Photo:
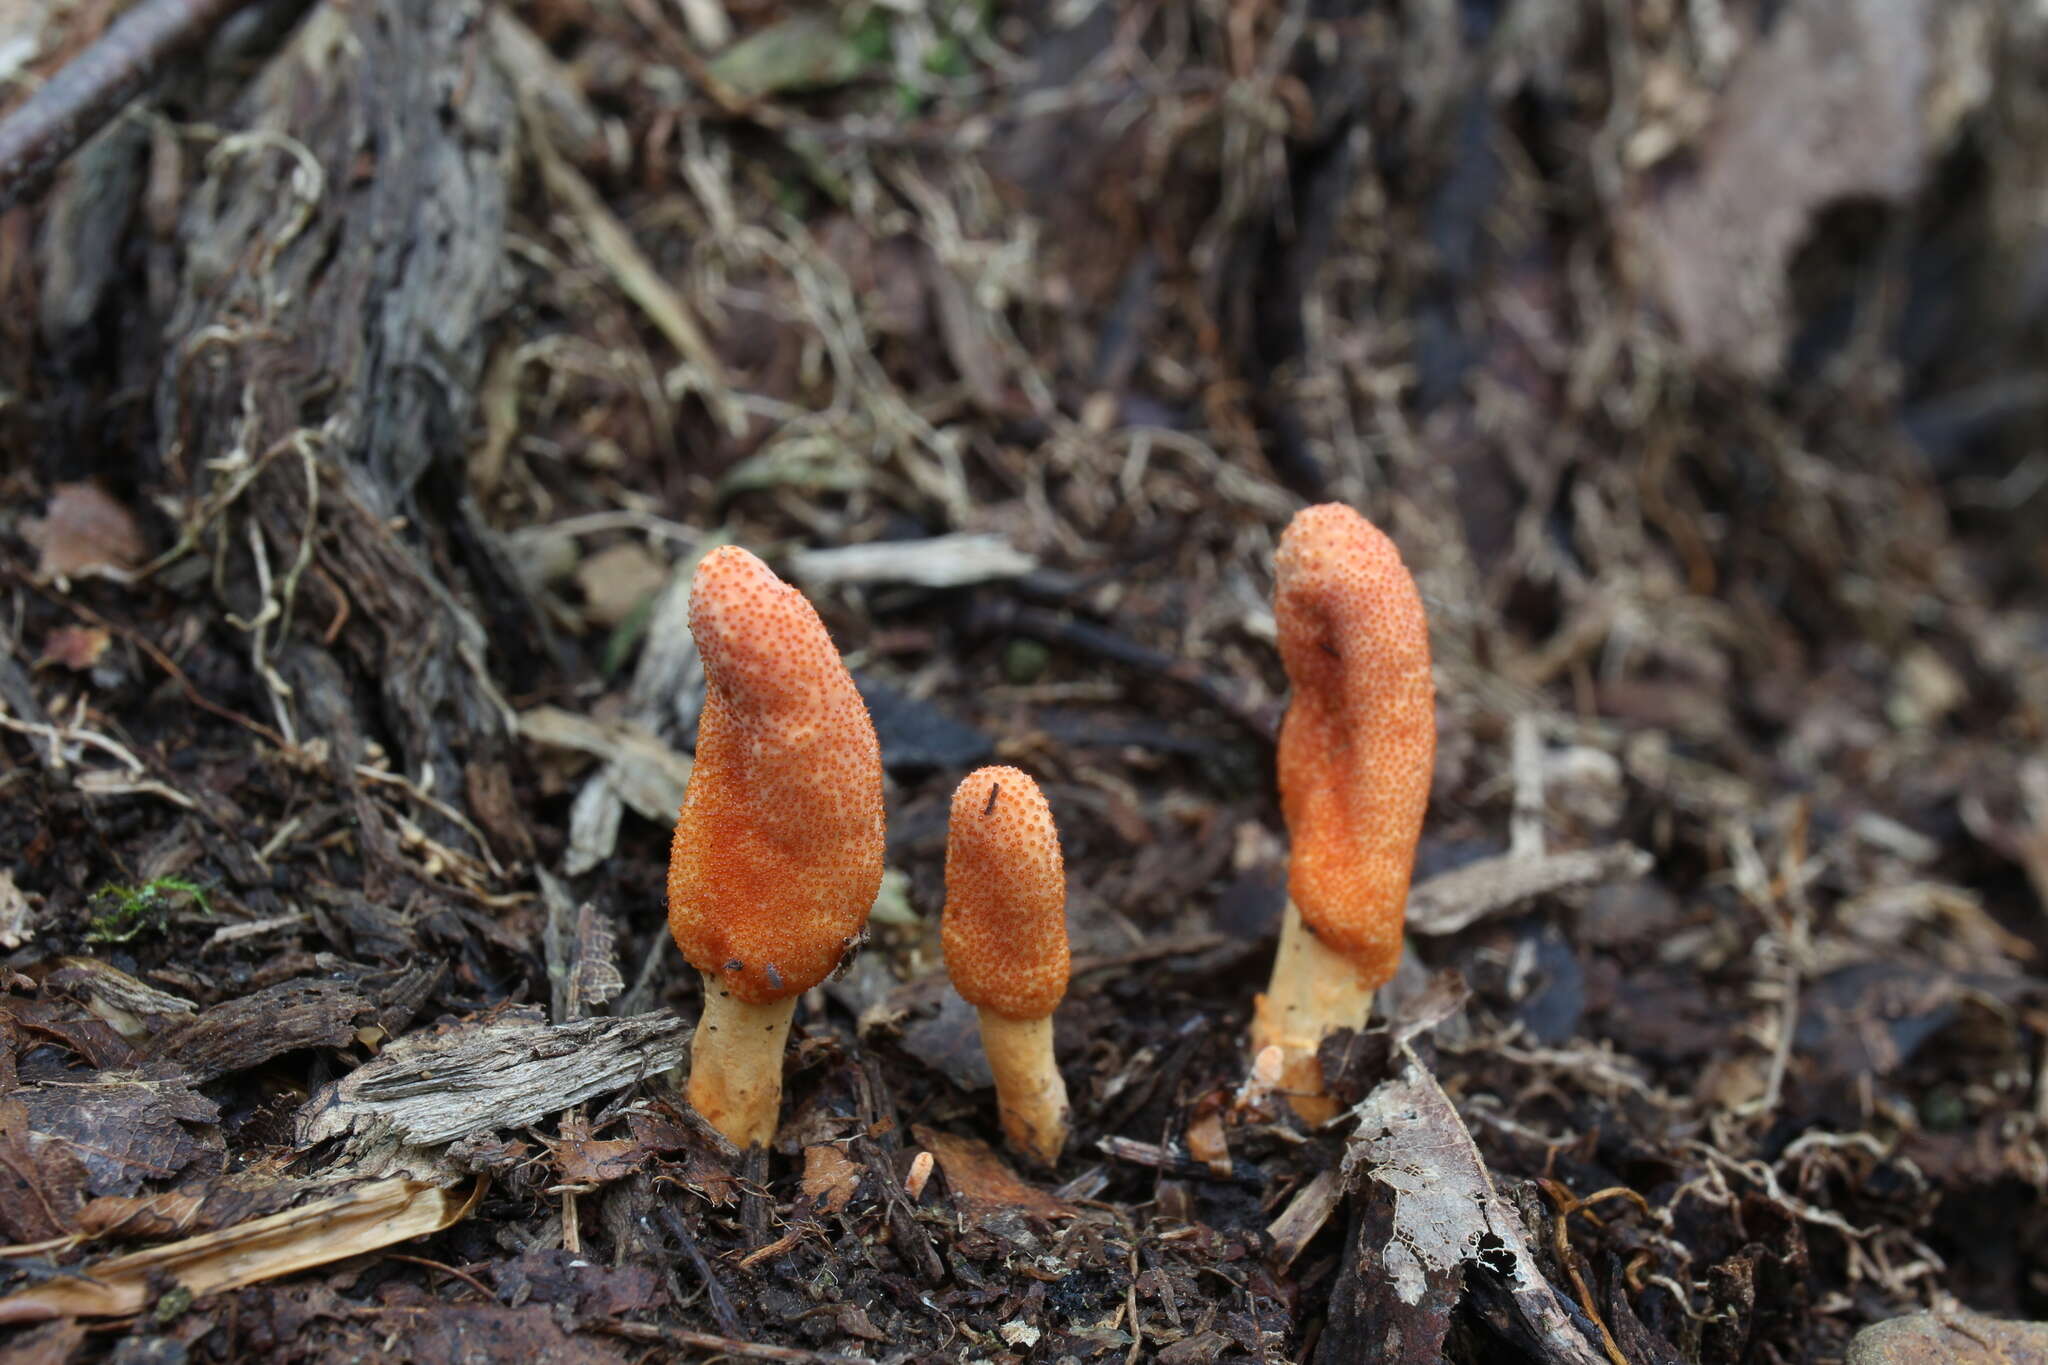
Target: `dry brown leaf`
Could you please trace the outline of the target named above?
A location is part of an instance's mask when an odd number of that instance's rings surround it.
[[[801,1183],[804,1193],[818,1202],[818,1206],[826,1212],[837,1213],[843,1211],[855,1192],[862,1174],[862,1168],[847,1157],[841,1149],[831,1144],[817,1144],[805,1148],[805,1168]]]
[[[539,706],[519,714],[521,736],[536,743],[586,753],[608,760],[606,779],[618,796],[645,818],[672,823],[693,769],[691,757],[674,749],[644,727],[630,723],[604,723],[557,707]]]
[[[53,665],[79,672],[86,671],[97,665],[111,644],[111,635],[107,630],[97,627],[64,626],[52,630],[45,640],[43,650],[37,661],[38,666]]]
[[[1412,889],[1407,906],[1406,927],[1411,934],[1442,935],[1458,932],[1484,918],[1510,910],[1534,897],[1597,884],[1631,880],[1647,874],[1654,861],[1650,854],[1625,843],[1600,848],[1534,856],[1506,854],[1479,860],[1438,875]]]
[[[147,557],[147,544],[131,511],[96,484],[83,482],[56,485],[44,518],[23,521],[23,536],[39,550],[37,577],[44,580],[101,573],[119,577],[140,566]]]
[[[1222,1176],[1228,1176],[1232,1169],[1232,1160],[1221,1112],[1211,1109],[1199,1115],[1188,1124],[1184,1134],[1189,1155]]]
[[[601,1140],[584,1137],[567,1138],[553,1147],[553,1153],[563,1183],[579,1185],[602,1185],[627,1177],[644,1166],[651,1156],[646,1146],[634,1138]]]
[[[580,562],[572,575],[584,597],[588,618],[607,630],[618,627],[667,583],[670,573],[669,564],[637,541],[624,541],[601,550]]]
[[[81,1273],[60,1277],[0,1300],[0,1323],[27,1323],[62,1317],[126,1315],[142,1311],[158,1293],[157,1281],[173,1282],[198,1297],[271,1279],[442,1230],[469,1214],[482,1193],[481,1182],[464,1197],[434,1184],[398,1179],[365,1185],[347,1193],[216,1232],[102,1262]]]
[[[978,1222],[992,1215],[1020,1211],[1030,1216],[1049,1219],[1070,1215],[1071,1208],[1049,1192],[1024,1182],[989,1145],[976,1139],[957,1136],[919,1125],[912,1129],[918,1143],[934,1153],[953,1196],[969,1220]]]

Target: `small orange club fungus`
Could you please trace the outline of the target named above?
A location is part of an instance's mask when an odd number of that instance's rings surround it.
[[[1053,1165],[1065,1143],[1069,1108],[1064,1083],[1054,1063],[1052,1015],[1067,990],[1070,962],[1065,916],[1065,876],[1057,830],[1049,806],[1032,778],[1013,767],[993,766],[975,770],[960,783],[952,799],[945,870],[946,899],[941,930],[947,971],[958,993],[978,1010],[982,1040],[994,1076],[1002,1127],[1012,1148],[1040,1163]]]
[[[884,818],[879,745],[868,711],[817,613],[805,598],[744,549],[725,545],[706,554],[693,577],[689,624],[703,660],[707,684],[694,765],[674,835],[667,886],[670,931],[685,958],[704,975],[705,1003],[693,1045],[689,1101],[711,1124],[742,1148],[772,1139],[779,1109],[783,1054],[797,996],[824,980],[859,941],[883,874]]]
[[[1416,586],[1390,539],[1344,504],[1324,504],[1298,512],[1283,535],[1276,557],[1275,609],[1279,648],[1293,691],[1278,743],[1277,774],[1283,812],[1290,834],[1289,900],[1270,988],[1257,1002],[1251,1053],[1278,1045],[1284,1057],[1282,1086],[1303,1118],[1318,1122],[1333,1115],[1315,1052],[1324,1037],[1338,1029],[1364,1027],[1375,991],[1392,976],[1399,959],[1409,880],[1431,786],[1435,751],[1434,696],[1426,618]]]

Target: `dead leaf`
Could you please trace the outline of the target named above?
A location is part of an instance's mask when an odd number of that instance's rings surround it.
[[[141,530],[128,509],[93,482],[57,484],[44,518],[23,521],[22,535],[39,550],[37,577],[45,581],[59,577],[79,577],[99,573],[119,578],[143,564],[148,552]]]
[[[1022,1212],[1033,1217],[1051,1219],[1071,1215],[1071,1208],[1047,1191],[1025,1183],[989,1145],[977,1139],[962,1137],[918,1125],[912,1130],[918,1143],[935,1154],[953,1197],[969,1220],[979,1223],[993,1216]]]
[[[147,1183],[218,1168],[224,1159],[218,1105],[179,1082],[135,1073],[103,1073],[88,1083],[50,1082],[18,1088],[9,1099],[18,1103],[39,1149],[67,1149],[85,1170],[88,1194],[132,1195]]]
[[[593,622],[608,630],[618,627],[665,585],[670,575],[670,565],[637,541],[625,541],[608,547],[581,561],[572,575],[584,597],[586,614]]]
[[[196,1297],[253,1284],[442,1230],[468,1215],[482,1194],[481,1182],[465,1198],[438,1186],[410,1180],[388,1180],[220,1231],[111,1259],[0,1300],[0,1323],[31,1323],[61,1317],[126,1315],[140,1312],[158,1295],[160,1279],[180,1285]]]
[[[63,667],[76,672],[85,672],[96,666],[111,644],[111,636],[107,630],[97,627],[65,626],[52,630],[45,640],[42,652],[37,661],[38,668],[46,665]]]
[[[1188,1124],[1185,1133],[1185,1143],[1192,1158],[1203,1163],[1218,1174],[1226,1177],[1232,1173],[1232,1160],[1221,1112],[1211,1108],[1199,1114]]]
[[[672,823],[692,772],[692,760],[641,726],[628,723],[608,724],[554,706],[542,706],[520,713],[519,724],[522,737],[540,744],[579,751],[608,760],[606,780],[619,797],[647,819]]]
[[[1599,848],[1533,856],[1505,854],[1476,861],[1431,878],[1412,889],[1407,906],[1407,928],[1412,934],[1441,935],[1459,932],[1480,920],[1514,908],[1535,897],[1591,885],[1630,880],[1643,876],[1654,864],[1651,855],[1624,842]]]
[[[1381,1254],[1399,1300],[1411,1306],[1421,1303],[1432,1278],[1468,1265],[1482,1266],[1505,1284],[1525,1324],[1552,1350],[1546,1358],[1578,1365],[1600,1365],[1604,1360],[1573,1323],[1571,1313],[1535,1266],[1516,1212],[1497,1193],[1478,1150],[1451,1101],[1402,1037],[1396,1053],[1405,1064],[1400,1074],[1377,1087],[1354,1111],[1359,1125],[1341,1166],[1348,1181],[1359,1172],[1395,1192],[1394,1228]]]
[[[76,1221],[78,1230],[88,1236],[133,1241],[153,1241],[217,1230],[278,1212],[310,1192],[307,1184],[295,1181],[261,1182],[261,1178],[247,1172],[228,1176],[210,1184],[193,1184],[161,1193],[132,1196],[102,1196],[91,1200],[80,1210]]]
[[[822,1210],[835,1214],[843,1211],[857,1189],[863,1169],[847,1157],[839,1147],[828,1143],[805,1147],[805,1169],[801,1184],[805,1195],[817,1201]]]
[[[754,97],[785,91],[823,88],[854,80],[869,66],[853,34],[845,30],[831,13],[798,12],[752,33],[723,52],[710,64],[711,73],[741,96]]]
[[[835,1314],[835,1324],[843,1334],[874,1342],[884,1342],[890,1340],[888,1336],[876,1328],[860,1305],[849,1302],[841,1302]]]
[[[563,1183],[586,1185],[603,1185],[631,1175],[645,1165],[652,1155],[645,1143],[635,1137],[601,1140],[592,1138],[586,1121],[565,1117],[561,1124],[561,1140],[550,1146]]]
[[[29,1243],[73,1235],[78,1211],[85,1203],[89,1176],[75,1149],[70,1145],[39,1140],[20,1101],[12,1096],[0,1100],[0,1166],[8,1175],[0,1184],[0,1235],[15,1243]]]

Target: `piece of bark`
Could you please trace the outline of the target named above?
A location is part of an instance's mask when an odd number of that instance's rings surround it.
[[[1390,1231],[1383,1241],[1366,1243],[1399,1304],[1418,1309],[1446,1290],[1450,1271],[1463,1272],[1468,1298],[1498,1330],[1538,1359],[1558,1365],[1598,1365],[1605,1359],[1580,1330],[1564,1297],[1540,1274],[1515,1208],[1499,1195],[1481,1155],[1451,1101],[1404,1037],[1397,1034],[1398,1075],[1378,1087],[1356,1108],[1358,1127],[1342,1166],[1348,1179],[1394,1191]]]
[[[353,1042],[356,1017],[374,1008],[368,997],[341,983],[311,979],[288,981],[218,1005],[160,1034],[149,1049],[149,1057],[173,1063],[199,1084],[256,1065],[288,1052],[311,1047],[346,1048]]]
[[[486,1130],[518,1128],[681,1064],[689,1029],[669,1012],[626,1018],[592,1018],[551,1027],[535,1011],[525,1009],[486,1019],[473,1020],[439,1034],[421,1032],[393,1041],[377,1059],[323,1088],[302,1106],[294,1122],[294,1142],[302,1148],[335,1138],[368,1138],[379,1132],[391,1132],[404,1142],[425,1146],[446,1143]]]
[[[1626,843],[1599,848],[1536,856],[1503,855],[1474,862],[1428,879],[1413,889],[1408,902],[1407,929],[1414,934],[1437,935],[1455,933],[1488,916],[1501,913],[1535,897],[1594,884],[1634,879],[1646,873],[1654,862],[1649,854]]]
[[[223,605],[259,626],[255,646],[336,653],[358,696],[378,698],[372,725],[393,737],[403,771],[449,801],[465,790],[462,756],[490,758],[513,722],[484,665],[486,631],[457,588],[491,602],[524,602],[485,538],[464,533],[461,468],[492,321],[505,302],[504,239],[520,122],[502,73],[483,50],[482,0],[420,5],[391,0],[316,7],[250,89],[230,135],[206,158],[204,179],[189,191],[178,235],[184,261],[155,398],[165,476],[195,513],[185,532],[216,548]],[[434,837],[459,848],[467,837],[424,810],[415,814]],[[273,704],[291,714],[297,697],[273,683]],[[299,719],[301,737],[322,732]]]
[[[1395,1291],[1394,1281],[1386,1272],[1382,1251],[1394,1233],[1395,1193],[1387,1187],[1372,1183],[1355,1198],[1340,1275],[1331,1292],[1328,1320],[1316,1348],[1315,1365],[1332,1365],[1366,1359],[1382,1360],[1389,1365],[1431,1365],[1443,1359],[1443,1346],[1463,1285],[1463,1266],[1428,1269],[1423,1295],[1411,1304]]]

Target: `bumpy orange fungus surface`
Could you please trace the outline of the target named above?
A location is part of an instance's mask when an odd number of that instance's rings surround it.
[[[667,887],[670,930],[687,960],[745,1003],[763,1004],[799,993],[821,982],[859,939],[883,873],[884,819],[879,745],[871,719],[819,616],[806,599],[748,551],[726,545],[704,556],[694,578],[689,619],[708,678],[695,762],[675,832]]]
[[[1065,887],[1063,858],[1052,813],[1033,778],[1014,767],[989,766],[969,774],[957,787],[951,807],[945,871],[946,899],[941,930],[946,967],[957,992],[971,1004],[1017,1021],[1050,1016],[1065,993],[1071,965],[1064,913]]]
[[[1409,876],[1431,786],[1435,747],[1434,694],[1425,614],[1416,588],[1393,543],[1366,519],[1345,505],[1325,504],[1298,512],[1283,536],[1276,556],[1278,645],[1294,692],[1280,732],[1277,767],[1283,811],[1291,835],[1290,893],[1307,927],[1325,944],[1354,964],[1370,986],[1385,984],[1398,964]]]

